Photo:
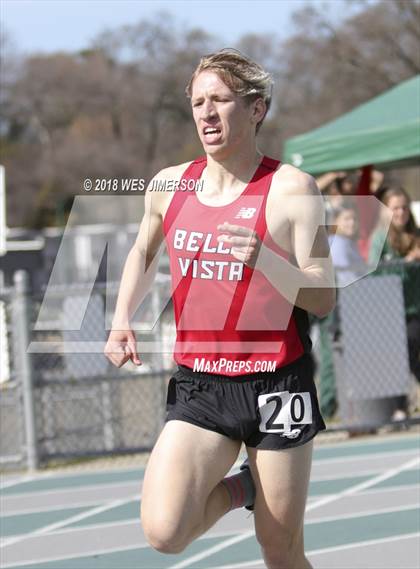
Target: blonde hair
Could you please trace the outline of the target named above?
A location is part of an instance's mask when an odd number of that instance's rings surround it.
[[[266,107],[266,112],[263,118],[256,126],[257,133],[270,107],[271,102],[273,81],[272,76],[259,65],[244,55],[240,51],[230,48],[225,48],[215,53],[211,54],[202,57],[189,82],[185,90],[187,97],[191,98],[193,82],[200,73],[204,71],[214,71],[234,93],[244,98],[248,104],[260,98],[264,100]]]

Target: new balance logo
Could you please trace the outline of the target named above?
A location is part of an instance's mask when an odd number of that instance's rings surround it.
[[[302,431],[302,429],[296,428],[297,429],[287,430],[283,431],[285,432],[280,433],[280,436],[285,437],[290,439],[294,439],[298,437]]]
[[[239,218],[245,219],[249,219],[253,217],[256,211],[256,208],[247,208],[243,207],[245,208],[241,208],[237,214],[236,213],[235,219],[241,219]]]

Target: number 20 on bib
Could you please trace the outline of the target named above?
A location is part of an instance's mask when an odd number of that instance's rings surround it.
[[[309,392],[297,393],[286,392],[278,392],[261,395],[258,398],[258,405],[261,418],[261,422],[259,428],[260,432],[277,433],[287,436],[296,427],[303,425],[312,423],[312,412],[311,397]]]

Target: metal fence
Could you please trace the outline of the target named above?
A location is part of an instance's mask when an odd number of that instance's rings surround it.
[[[386,424],[403,427],[418,421],[419,402],[420,310],[420,263],[402,259],[380,263],[376,271],[346,287],[339,289],[336,309],[325,319],[319,323],[320,335],[318,354],[321,369],[319,388],[322,412],[327,416],[334,416],[336,428],[344,428],[350,431],[373,431]]]
[[[166,398],[166,385],[172,371],[172,359],[160,342],[157,350],[156,338],[164,334],[167,340],[174,331],[164,314],[153,328],[153,318],[147,330],[137,332],[138,339],[155,347],[142,357],[143,366],[138,367],[131,363],[118,370],[102,354],[105,337],[104,314],[105,285],[96,285],[93,291],[78,287],[57,287],[52,292],[55,301],[49,308],[50,313],[40,326],[34,326],[42,301],[42,295],[29,292],[26,273],[21,271],[15,274],[15,287],[1,291],[0,298],[3,307],[2,346],[1,354],[10,358],[3,366],[0,387],[0,465],[5,466],[36,468],[52,459],[137,452],[151,449],[163,424]],[[79,310],[77,304],[87,293],[90,299],[81,331],[59,330],[59,315]],[[153,288],[153,297],[162,296],[169,285],[167,277],[161,275]],[[108,292],[116,294],[117,286],[108,285]],[[70,345],[68,350],[61,348]]]
[[[105,339],[104,310],[105,285],[98,284],[87,292],[78,287],[61,286],[53,290],[55,300],[50,306],[46,319],[34,329],[43,296],[29,291],[25,272],[15,274],[15,286],[0,292],[1,353],[0,412],[0,466],[36,468],[54,459],[136,452],[151,449],[164,422],[167,381],[172,373],[171,347],[174,333],[172,314],[168,309],[153,325],[155,314],[151,314],[148,329],[136,333],[139,341],[153,347],[143,359],[144,365],[139,368],[129,363],[120,369],[115,368],[101,353],[92,353],[91,342],[103,345]],[[366,425],[378,427],[390,421],[395,398],[408,392],[414,383],[409,371],[404,309],[408,297],[410,304],[420,303],[420,263],[405,265],[387,263],[374,274],[339,292],[339,318],[332,318],[329,328],[332,345],[340,422],[335,428],[357,429]],[[90,298],[81,331],[59,330],[60,313],[70,316],[78,311],[78,302],[87,293]],[[161,275],[154,286],[150,312],[158,312],[158,299],[168,295],[169,277]],[[86,345],[86,350],[54,350],[54,345],[60,346],[76,341],[79,345]],[[117,294],[117,285],[108,285],[108,289]],[[26,349],[31,343],[32,351]]]

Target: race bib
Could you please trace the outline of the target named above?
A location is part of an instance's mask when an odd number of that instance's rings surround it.
[[[309,392],[297,393],[292,393],[285,391],[260,395],[258,398],[258,405],[261,418],[259,429],[261,432],[272,433],[276,433],[282,436],[290,438],[297,438],[302,430],[299,426],[312,423],[312,412],[311,397]]]

